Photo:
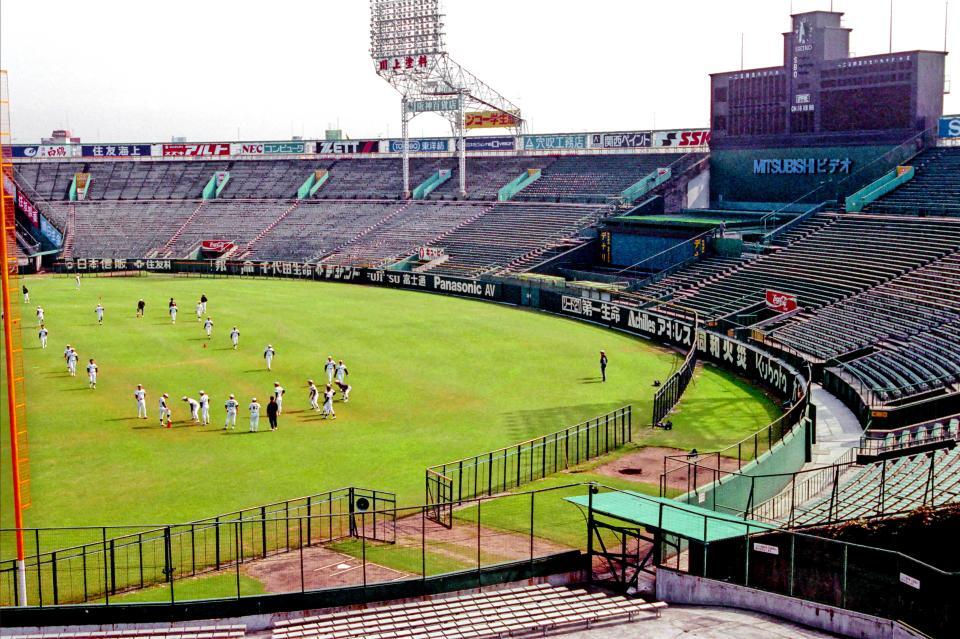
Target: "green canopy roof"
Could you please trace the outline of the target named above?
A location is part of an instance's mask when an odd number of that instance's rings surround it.
[[[602,492],[593,496],[592,506],[595,513],[656,529],[688,539],[708,543],[734,537],[741,537],[748,533],[775,530],[774,526],[680,502],[629,491]],[[589,503],[589,495],[565,498],[570,502],[586,508]]]

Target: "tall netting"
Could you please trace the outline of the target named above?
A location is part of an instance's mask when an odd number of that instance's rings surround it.
[[[19,470],[20,496],[23,509],[30,505],[30,483],[28,469],[29,451],[27,443],[25,390],[21,327],[22,317],[18,294],[20,285],[17,266],[19,255],[15,233],[15,219],[13,174],[8,79],[7,71],[0,69],[0,169],[4,178],[0,182],[0,208],[3,220],[3,240],[6,246],[6,269],[10,298],[8,317],[4,322],[4,331],[9,333],[12,370],[12,387],[15,433],[10,434],[16,438]]]

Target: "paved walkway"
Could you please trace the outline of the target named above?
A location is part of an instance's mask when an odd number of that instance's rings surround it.
[[[813,448],[813,457],[812,462],[804,466],[803,470],[831,465],[850,449],[857,446],[863,432],[861,425],[854,414],[836,397],[817,384],[812,384],[812,402],[816,407],[817,412],[816,435],[816,443]]]
[[[676,638],[727,639],[818,639],[835,636],[785,621],[764,614],[729,608],[671,605],[664,609],[660,620],[647,620],[608,626],[598,626],[569,633],[551,634],[553,638],[572,639],[672,639]]]

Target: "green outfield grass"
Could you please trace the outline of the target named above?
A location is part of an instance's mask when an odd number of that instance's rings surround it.
[[[153,277],[85,278],[78,292],[72,278],[27,278],[33,304],[23,308],[33,506],[25,513],[28,526],[174,523],[351,485],[396,492],[401,505],[423,501],[423,468],[551,432],[627,404],[634,405],[634,429],[644,444],[710,449],[736,441],[770,421],[778,411],[758,390],[714,368],[701,370],[675,418],[671,433],[648,431],[653,378],[666,378],[678,355],[627,335],[533,311],[423,293],[314,282],[226,279]],[[322,364],[328,353],[347,362],[354,391],[348,404],[336,403],[337,421],[324,421],[307,410],[306,378],[322,379]],[[246,405],[254,394],[265,405],[275,379],[288,389],[279,432],[270,432],[263,415],[259,434],[248,434]],[[196,396],[202,388],[212,397],[213,425],[204,428],[189,425],[183,395]],[[9,462],[4,414],[2,465],[2,525],[11,526]],[[210,297],[209,312],[215,323],[214,339],[208,343],[192,309],[201,292]],[[223,400],[232,391],[243,404],[236,432],[222,432]],[[34,328],[33,310],[38,303],[45,307],[50,346],[41,351]],[[157,402],[162,391],[170,394],[175,423],[171,430],[158,427]],[[66,343],[76,346],[81,358],[77,378],[68,377],[61,354]],[[137,382],[147,387],[149,419],[137,421],[133,392]],[[83,366],[93,356],[101,368],[98,389],[89,391]],[[596,352],[602,348],[610,355],[609,382],[599,384]],[[272,374],[266,371],[261,353],[268,342],[278,350]],[[182,308],[176,325],[171,325],[165,306],[172,295]],[[240,351],[231,350],[228,333],[235,323],[242,333]],[[97,325],[93,309],[101,297],[107,312],[104,326]],[[147,317],[135,319],[135,302],[141,296],[147,301]]]

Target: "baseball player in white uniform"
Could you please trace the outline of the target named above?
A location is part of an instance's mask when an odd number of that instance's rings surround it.
[[[103,321],[104,312],[104,308],[102,304],[98,302],[97,306],[95,307],[95,311],[97,318],[98,324],[102,325]]]
[[[240,333],[235,325],[230,332],[230,337],[234,350],[237,350],[238,346]]]
[[[272,370],[272,361],[275,354],[275,350],[272,346],[268,344],[264,352],[264,358],[266,362],[267,370],[270,371]]]
[[[40,306],[38,306],[36,310],[36,315],[38,323],[38,325],[40,325],[44,324],[44,309]]]
[[[324,401],[322,414],[322,418],[326,419],[328,416],[332,419],[336,419],[336,415],[333,406],[334,391],[329,383],[326,387],[324,394]]]
[[[169,306],[169,311],[171,318],[172,323],[176,324],[176,320],[178,309],[179,308],[175,305],[177,304],[173,304]]]
[[[138,419],[147,419],[146,397],[146,393],[142,385],[138,384],[134,394],[137,405],[137,415]]]
[[[336,368],[336,364],[333,359],[332,356],[328,356],[327,360],[324,366],[324,371],[326,372],[328,383],[332,383]]]
[[[202,389],[199,393],[199,399],[202,425],[209,425],[210,421],[209,407],[210,403],[210,398]]]
[[[319,391],[312,379],[308,380],[308,390],[311,409],[316,411],[320,411],[319,400]]]
[[[79,356],[76,350],[70,347],[70,351],[67,355],[67,367],[68,373],[72,376],[76,377],[76,369]]]
[[[235,429],[236,425],[237,413],[240,404],[236,400],[234,395],[230,394],[229,398],[224,404],[226,411],[226,419],[224,429]]]
[[[285,389],[278,383],[280,382],[275,382],[273,391],[275,396],[278,409],[277,411],[278,415],[282,413],[282,408],[283,396],[285,393]]]
[[[248,407],[250,415],[250,432],[254,433],[258,432],[260,412],[261,407],[256,398],[254,397]]]
[[[203,305],[199,302],[198,302],[195,309],[196,311],[197,321],[200,322],[202,318],[203,312]]]
[[[336,366],[336,378],[337,382],[341,383],[345,383],[346,377],[348,375],[348,371],[343,361],[344,360],[340,360]]]
[[[184,396],[180,399],[188,404],[190,408],[191,420],[195,423],[199,423],[199,411],[200,405],[198,401],[192,398]]]
[[[41,348],[44,349],[47,347],[47,341],[49,332],[42,323],[38,332],[38,336],[41,344]]]
[[[168,406],[167,401],[169,397],[168,393],[163,393],[159,400],[159,418],[161,427],[165,426],[169,429],[172,425],[172,412]]]
[[[93,358],[91,358],[86,368],[88,375],[88,382],[90,388],[95,389],[97,381],[97,374],[98,368]]]
[[[207,316],[207,318],[203,325],[208,338],[209,340],[212,336],[213,323],[211,318]]]

